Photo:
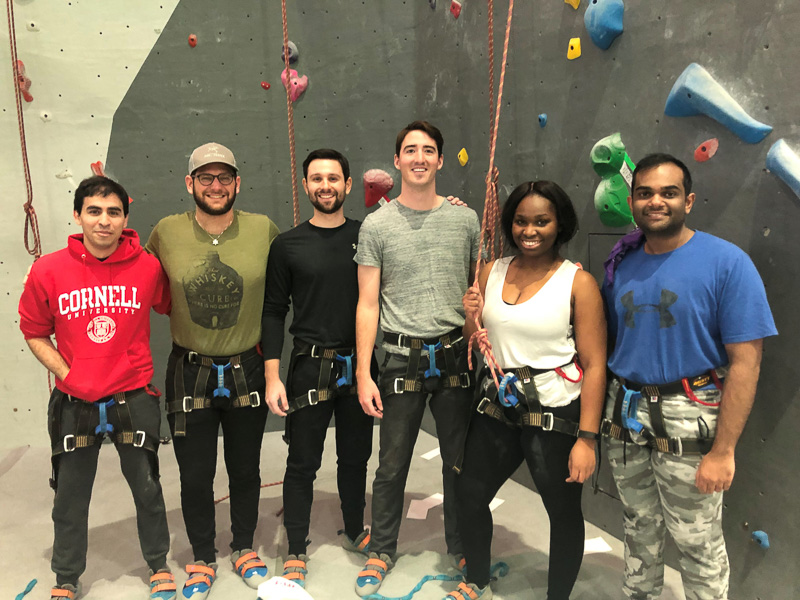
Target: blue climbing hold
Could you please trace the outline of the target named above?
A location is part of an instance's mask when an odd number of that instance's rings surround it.
[[[800,158],[788,145],[783,138],[774,143],[768,152],[766,159],[766,165],[768,169],[790,187],[795,194],[800,198]]]
[[[761,530],[757,530],[752,533],[752,539],[759,544],[762,548],[768,549],[770,546],[769,538],[767,533]]]
[[[772,131],[772,127],[753,119],[702,66],[692,62],[679,76],[670,92],[665,105],[665,115],[679,117],[693,116],[701,114],[711,117],[730,130],[744,141],[752,144],[760,142]]]
[[[540,128],[544,128],[546,126],[548,117],[546,113],[542,113],[538,115],[538,119]]]
[[[584,14],[584,25],[594,44],[603,50],[607,50],[613,42],[623,31],[623,21],[624,5],[623,0],[591,0]]]

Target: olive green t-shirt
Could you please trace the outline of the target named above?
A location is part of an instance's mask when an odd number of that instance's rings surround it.
[[[154,228],[144,248],[160,260],[169,278],[172,301],[170,324],[173,341],[183,347],[208,356],[232,356],[253,347],[260,341],[266,267],[270,245],[280,231],[267,216],[235,210],[232,223],[218,238],[218,244],[214,246],[212,237],[201,228],[195,219],[193,211],[164,218]]]

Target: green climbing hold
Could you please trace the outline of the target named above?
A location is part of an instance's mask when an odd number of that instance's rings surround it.
[[[595,192],[594,199],[595,208],[603,224],[612,227],[624,227],[634,222],[627,201],[629,194],[629,188],[632,182],[632,173],[635,165],[626,152],[620,133],[615,133],[598,141],[591,150],[590,156],[594,170],[602,179]]]

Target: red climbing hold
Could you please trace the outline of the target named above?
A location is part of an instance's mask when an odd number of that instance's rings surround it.
[[[385,198],[388,201],[387,195],[394,185],[393,179],[387,172],[380,169],[371,169],[364,173],[363,178],[365,197],[365,205],[368,209],[378,203],[381,198]]]
[[[188,41],[189,45],[193,48],[196,47],[197,43],[197,37],[195,34],[190,34],[188,37]]]
[[[262,81],[260,85],[265,90],[269,90],[271,86],[269,85],[271,84],[265,81]]]
[[[455,19],[459,18],[462,8],[462,3],[457,0],[451,0],[450,11],[453,15]]]
[[[719,143],[718,138],[712,138],[701,144],[694,152],[694,157],[697,162],[703,162],[707,161],[714,156],[718,149]]]
[[[31,80],[26,75],[23,61],[17,59],[17,76],[21,93],[26,102],[33,102],[33,97],[29,91],[31,84]]]

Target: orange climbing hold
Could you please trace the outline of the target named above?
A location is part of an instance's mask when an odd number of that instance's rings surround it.
[[[188,41],[189,45],[193,48],[196,47],[197,43],[197,37],[195,34],[190,34],[188,37]]]
[[[694,152],[694,159],[698,162],[705,162],[714,156],[717,151],[719,146],[719,142],[717,138],[712,138],[701,144]]]
[[[17,79],[18,77],[20,91],[23,97],[26,102],[33,102],[33,97],[29,92],[31,85],[31,80],[25,75],[25,67],[23,61],[17,59]]]
[[[451,0],[450,11],[453,15],[455,19],[458,19],[461,13],[462,7],[462,3],[457,0]]]

